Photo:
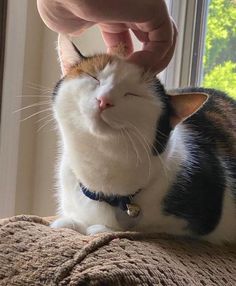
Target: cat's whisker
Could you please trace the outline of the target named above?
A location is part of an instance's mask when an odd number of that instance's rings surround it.
[[[12,112],[15,113],[20,112],[29,108],[36,107],[44,105],[46,105],[50,104],[50,101],[44,101],[42,102],[38,102],[24,107],[14,111]]]
[[[149,164],[148,171],[148,179],[150,178],[151,172],[151,160],[149,152],[150,152],[148,143],[147,143],[143,137],[143,136],[136,127],[137,126],[134,126],[131,122],[127,121],[126,123],[128,123],[132,128],[133,126],[132,130],[134,133],[134,134],[137,138],[144,149],[146,153],[148,160]],[[148,150],[147,148],[148,146]]]
[[[148,147],[150,151],[150,153],[152,152],[151,147],[155,149],[155,150],[157,153],[158,157],[160,161],[164,172],[167,179],[168,181],[168,176],[166,170],[166,168],[162,159],[159,153],[155,147],[154,148],[153,144],[154,143],[148,142],[148,140],[139,130],[135,125],[129,122],[128,123],[130,124],[135,128],[140,135],[145,140]],[[163,146],[157,141],[163,148],[165,146]]]
[[[131,146],[132,144],[134,151],[135,149],[136,157],[136,168],[139,164],[139,162],[142,163],[142,161],[139,154],[138,150],[133,140],[132,139],[131,135],[129,133],[125,128],[124,131],[126,135],[127,135],[131,143]]]
[[[120,133],[121,131],[121,135],[124,139],[126,146],[126,159],[128,165],[129,159],[129,143],[127,139],[127,135],[126,137],[127,132],[125,128],[121,128]],[[122,123],[122,121],[121,121],[116,118],[115,120],[113,117],[113,122],[116,123]],[[136,155],[137,157],[137,152]],[[132,145],[132,142],[131,143]]]
[[[132,138],[128,131],[124,129],[125,131],[125,133],[131,143],[131,147],[132,145],[134,152],[135,150],[136,158],[136,168],[139,164],[139,160],[142,164],[142,160],[141,160],[137,149],[133,140],[132,139]]]
[[[165,146],[160,143],[157,139],[154,139],[154,141],[152,145],[152,147],[157,153],[157,150],[154,145],[154,143],[160,144],[159,145],[163,148],[161,149],[165,149]]]
[[[37,83],[29,82],[27,82],[26,85],[29,86],[37,87],[42,88],[50,89],[50,87]]]
[[[148,161],[148,179],[150,178],[151,174],[151,160],[150,155],[146,146],[145,140],[136,132],[138,131],[133,130],[133,131],[140,143],[143,147],[146,153]]]
[[[46,108],[48,109],[41,110],[25,118],[20,121],[23,122],[35,116],[44,112],[51,111],[52,111],[52,108]]]
[[[163,133],[158,129],[155,127],[148,126],[142,125],[145,127],[149,129],[153,130],[161,135],[166,138],[170,137],[169,136]]]
[[[142,163],[142,160],[139,153],[137,148],[133,140],[132,139],[132,138],[127,129],[123,128],[122,128],[124,132],[128,138],[131,143],[132,146],[135,151],[136,155],[136,168],[139,164],[139,162]],[[120,123],[124,122],[123,121],[116,119],[116,122]]]
[[[27,88],[30,89],[37,90],[35,91],[40,91],[41,93],[42,89],[43,88],[32,86],[34,85],[28,85],[27,83]]]
[[[29,88],[41,91],[51,92],[52,90],[53,89],[47,86],[44,86],[40,84],[31,83],[27,83],[26,86]]]
[[[46,118],[54,116],[51,114],[49,114],[45,116],[36,121],[36,123],[38,123],[42,121],[48,119]]]
[[[150,141],[149,143],[148,140],[139,130],[135,125],[129,122],[136,130],[139,134],[141,138],[143,138],[144,141],[150,152],[151,154],[152,152],[151,147],[155,148],[156,153],[157,151],[158,158],[160,161],[162,168],[167,180],[167,182],[169,181],[167,171],[163,161],[159,153]]]
[[[38,99],[43,98],[51,98],[51,95],[44,95],[36,94],[32,94],[26,95],[28,94],[23,94],[15,97],[18,98],[40,98]]]
[[[125,133],[123,129],[120,130],[121,132],[122,137],[124,137],[124,141],[126,145],[126,159],[128,165],[129,152],[128,151],[128,144],[127,139],[125,135]]]
[[[159,160],[160,160],[161,166],[165,175],[165,176],[167,180],[168,183],[169,180],[167,172],[167,169],[163,161],[163,159],[162,159],[160,154],[153,144],[152,144],[149,142],[152,148],[153,148],[157,155]],[[155,142],[158,142],[163,148],[165,147],[161,144],[155,139]],[[145,137],[147,141],[149,140]]]
[[[41,95],[46,95],[50,96],[52,94],[52,90],[45,90],[38,88],[31,87],[28,89],[33,90],[38,93],[39,97]]]
[[[54,121],[54,118],[50,118],[52,119],[47,120],[42,126],[37,129],[37,133],[41,131],[39,130],[43,130],[43,128],[44,128],[50,123]]]
[[[164,163],[161,157],[159,152],[158,151],[153,145],[153,143],[149,142],[150,146],[148,147],[150,147],[150,151],[152,152],[151,147],[156,151],[158,158],[159,159],[164,173],[168,183],[169,180],[166,168]],[[148,143],[148,139],[142,134],[143,137],[146,138],[146,139]],[[159,141],[158,143],[160,144]],[[163,147],[162,144],[161,146]],[[137,127],[136,128],[137,130]]]
[[[161,130],[155,129],[159,134],[166,138],[170,137],[168,136],[160,131]]]
[[[164,162],[160,154],[157,149],[153,146],[152,146],[154,149],[157,155],[159,160],[160,160],[161,164],[161,166],[165,175],[167,181],[167,185],[169,181],[168,171],[167,167],[166,167]]]
[[[53,128],[49,129],[49,131],[54,131],[52,132],[58,131],[58,126],[55,124],[54,123]]]

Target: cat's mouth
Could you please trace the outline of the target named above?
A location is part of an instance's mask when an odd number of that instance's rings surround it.
[[[122,130],[120,129],[124,128],[124,124],[119,120],[116,118],[109,116],[105,115],[107,114],[101,113],[100,118],[101,122],[102,121],[108,126],[113,129],[118,130]]]
[[[113,116],[109,113],[104,111],[105,112],[99,113],[97,113],[94,119],[94,128],[93,132],[106,133],[114,131],[122,130],[120,129],[124,128],[124,124],[119,120]]]

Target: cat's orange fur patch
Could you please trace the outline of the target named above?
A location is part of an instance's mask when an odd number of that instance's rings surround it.
[[[106,65],[117,59],[116,56],[114,56],[106,54],[100,54],[102,55],[97,55],[86,59],[81,61],[81,62],[74,66],[70,69],[66,76],[66,78],[73,78],[78,76],[83,73],[87,73],[93,76],[96,76],[97,72],[98,72],[104,69]]]

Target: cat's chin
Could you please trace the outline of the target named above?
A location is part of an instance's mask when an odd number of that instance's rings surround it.
[[[104,137],[115,135],[119,132],[120,128],[114,124],[114,125],[110,122],[107,120],[105,120],[101,118],[94,121],[90,124],[89,129],[92,134],[96,136],[102,137],[106,136]]]
[[[116,135],[124,126],[112,120],[106,116],[100,116],[102,115],[98,116],[97,116],[90,121],[89,128],[90,132],[94,135],[99,136],[107,136]]]
[[[119,131],[125,127],[122,123],[118,123],[117,121],[111,120],[111,119],[104,116],[101,116],[101,120],[105,123],[105,125],[109,126],[110,128],[116,131]]]

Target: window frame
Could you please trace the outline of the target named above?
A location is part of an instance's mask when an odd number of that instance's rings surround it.
[[[17,1],[13,0],[8,0],[8,4],[6,30],[6,38],[4,64],[2,102],[1,126],[0,133],[0,217],[5,217],[15,215],[15,201],[17,186],[18,157],[20,133],[20,113],[12,113],[21,107],[21,98],[18,96],[22,94],[23,85],[24,71],[25,47],[27,20],[27,9],[28,1],[26,0]]]
[[[210,1],[211,0],[198,0],[195,5],[194,26],[193,32],[191,60],[191,67],[189,73],[189,85],[193,86],[197,86],[201,85],[203,74],[203,59],[205,47],[206,32],[206,28],[208,12],[208,8]]]
[[[171,14],[177,25],[179,32],[175,54],[170,64],[165,71],[163,77],[165,85],[169,88],[174,88],[190,86],[197,86],[201,85],[203,66],[202,66],[205,44],[206,26],[209,0],[168,0],[167,5]]]
[[[1,116],[1,111],[2,95],[3,79],[4,63],[5,45],[6,28],[7,10],[7,0],[1,0],[0,3],[0,114]]]

